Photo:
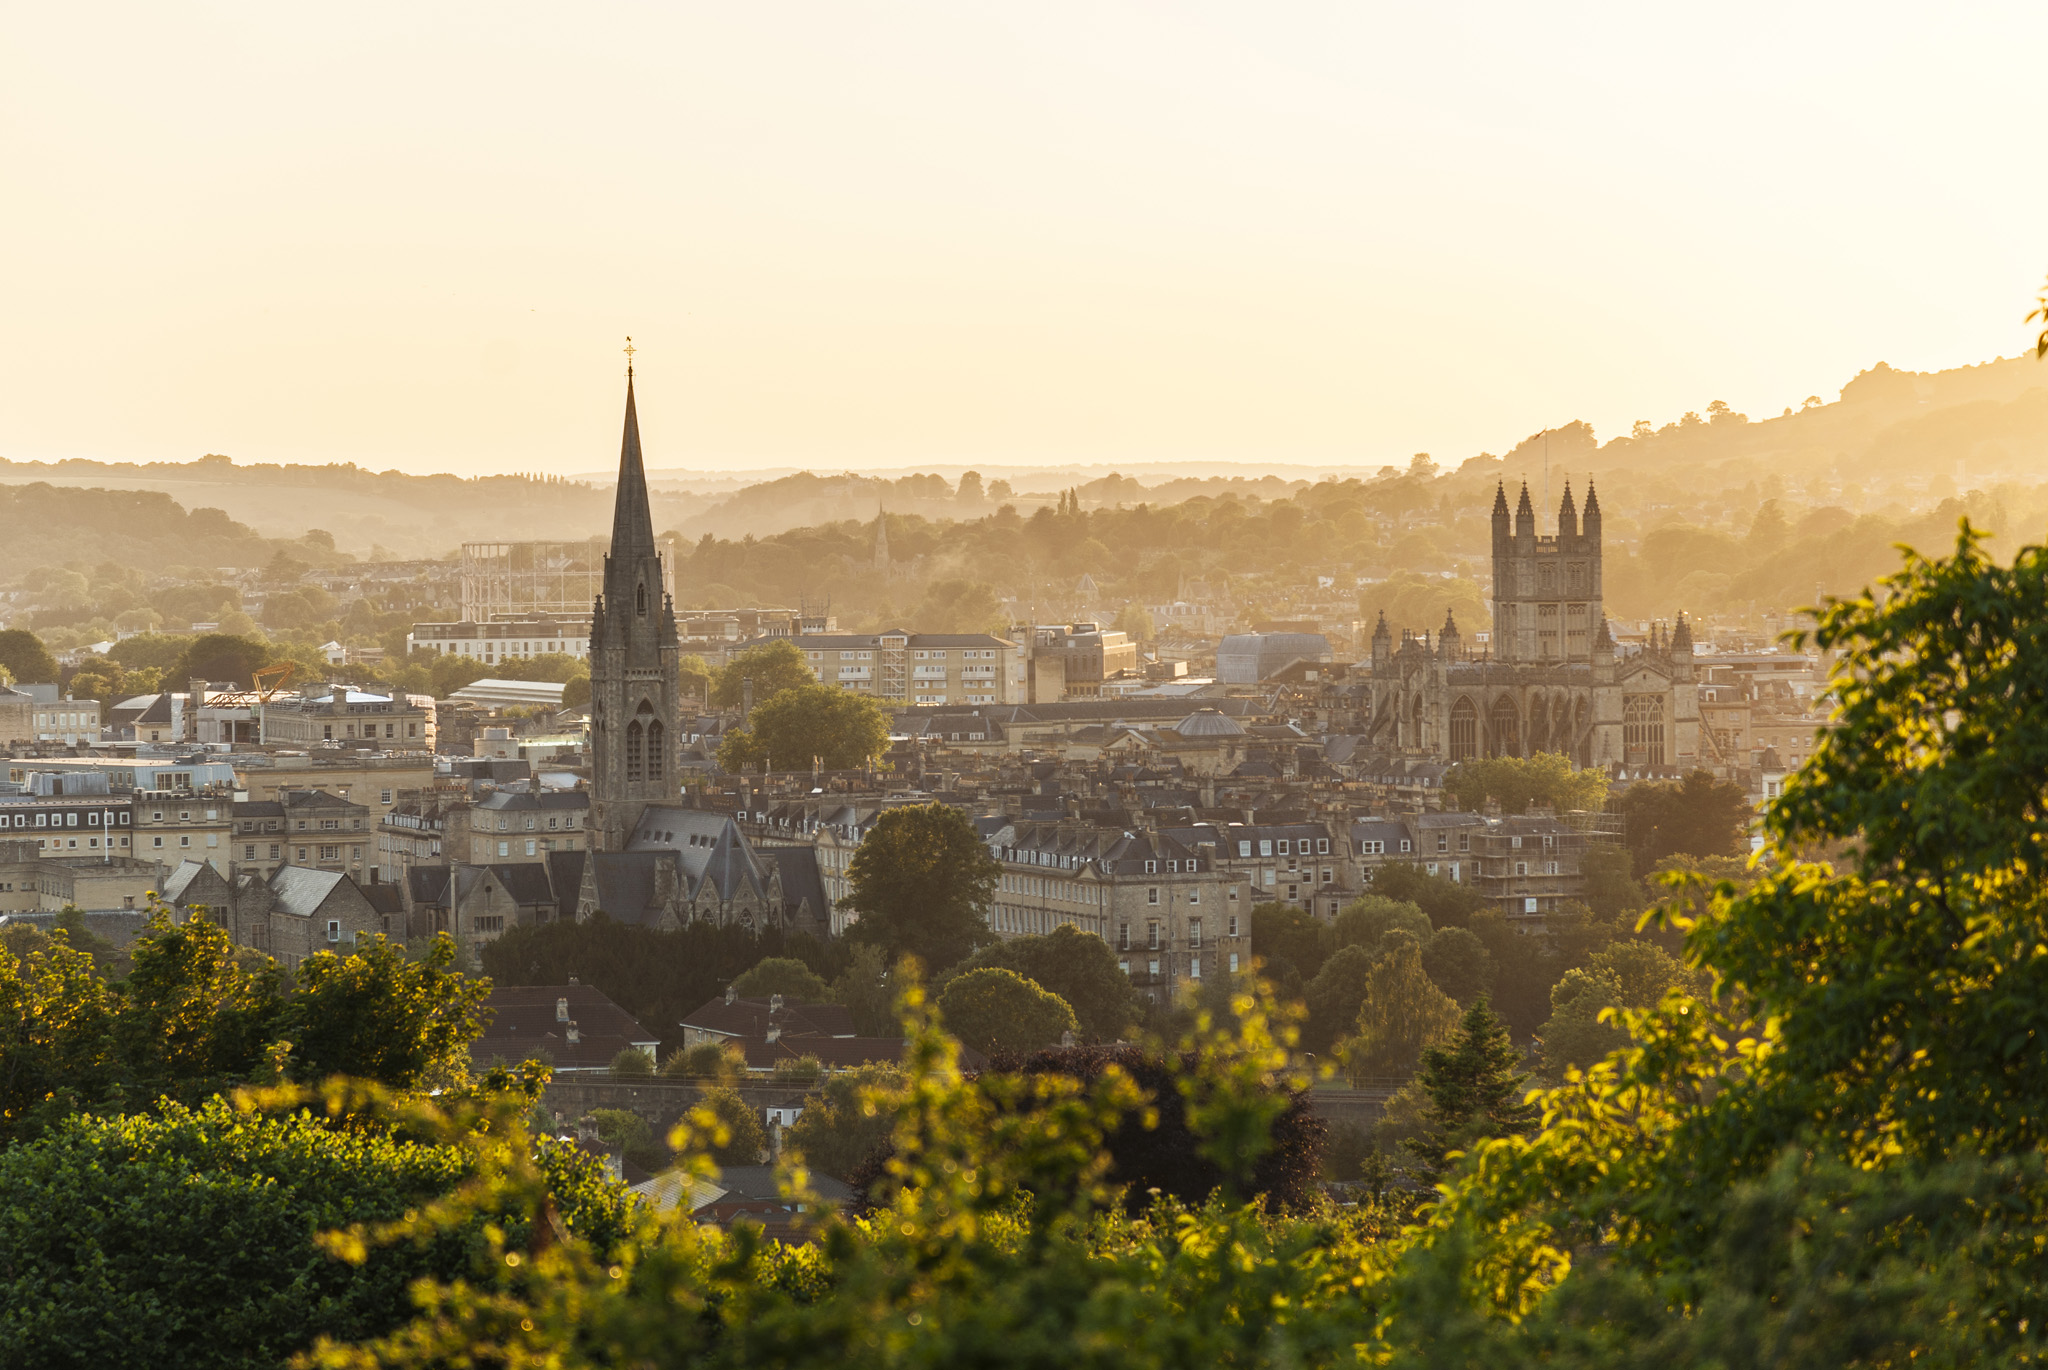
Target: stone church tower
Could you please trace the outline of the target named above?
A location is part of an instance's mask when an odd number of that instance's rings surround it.
[[[592,825],[595,848],[609,852],[623,851],[647,804],[673,801],[677,795],[679,641],[672,601],[664,591],[663,567],[653,532],[630,368],[611,545],[605,561],[602,593],[594,604],[591,639]]]

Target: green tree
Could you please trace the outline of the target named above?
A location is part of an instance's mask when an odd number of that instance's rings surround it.
[[[1304,987],[1303,998],[1306,1015],[1300,1033],[1301,1048],[1319,1054],[1328,1053],[1338,1040],[1351,1033],[1366,995],[1371,974],[1383,953],[1377,942],[1370,946],[1353,943],[1340,947],[1323,962],[1316,976]]]
[[[1356,946],[1374,950],[1391,934],[1406,934],[1420,944],[1429,940],[1433,930],[1430,919],[1416,904],[1386,898],[1375,894],[1362,897],[1347,904],[1334,919],[1328,931],[1328,941],[1333,948]]]
[[[722,1042],[701,1042],[672,1054],[660,1069],[664,1077],[689,1079],[738,1080],[744,1076],[746,1065],[744,1051],[736,1045]]]
[[[768,1138],[759,1111],[745,1101],[734,1088],[726,1085],[713,1085],[704,1089],[699,1103],[716,1117],[728,1137],[725,1143],[711,1147],[709,1153],[712,1160],[720,1166],[748,1166],[760,1164],[768,1148]]]
[[[4,668],[16,683],[56,683],[59,678],[59,668],[53,656],[36,635],[27,629],[0,630],[0,668]]]
[[[654,1064],[647,1052],[635,1047],[629,1047],[621,1050],[614,1055],[609,1065],[609,1073],[613,1078],[626,1079],[651,1077],[654,1073]]]
[[[668,1154],[658,1143],[648,1122],[637,1113],[621,1109],[594,1109],[590,1115],[596,1126],[600,1139],[609,1146],[618,1148],[626,1160],[644,1170],[655,1172],[667,1164]],[[645,1061],[645,1054],[634,1050],[633,1054]]]
[[[1636,874],[1648,873],[1668,856],[1729,857],[1743,853],[1752,813],[1743,787],[1716,779],[1705,770],[1694,770],[1679,785],[1635,783],[1620,797],[1618,806],[1625,819],[1626,839],[1635,856]]]
[[[880,945],[854,945],[846,968],[831,984],[830,1001],[848,1007],[858,1033],[863,1036],[894,1037],[900,1032],[900,1023],[895,1012],[896,985],[888,957]]]
[[[751,681],[752,697],[757,706],[782,692],[816,684],[817,678],[800,648],[786,638],[779,638],[737,653],[718,674],[712,689],[712,704],[721,708],[741,707],[746,691],[746,682]]]
[[[719,765],[733,772],[751,764],[765,770],[804,771],[817,762],[826,770],[853,770],[866,765],[888,748],[889,721],[873,697],[829,685],[813,683],[782,691],[756,705],[747,728],[731,732],[720,747]]]
[[[1065,1033],[1078,1031],[1078,1023],[1070,1006],[1063,999],[1011,970],[982,966],[949,980],[937,999],[942,1022],[964,1043],[982,1052],[1021,1052],[1058,1044]]]
[[[1420,948],[1404,940],[1374,961],[1367,973],[1354,1036],[1338,1048],[1354,1079],[1398,1074],[1411,1069],[1424,1049],[1448,1037],[1459,1023],[1458,1005],[1433,984],[1422,966]]]
[[[1059,996],[1073,1009],[1083,1036],[1091,1041],[1116,1041],[1139,1016],[1141,1001],[1128,976],[1118,966],[1116,954],[1100,936],[1062,924],[1048,934],[1021,936],[991,943],[975,953],[964,968],[999,967],[1011,970]]]
[[[1318,919],[1295,906],[1277,903],[1256,904],[1251,912],[1250,925],[1253,955],[1263,962],[1269,975],[1282,984],[1292,980],[1297,990],[1320,971],[1324,955],[1325,927]]]
[[[1705,976],[1690,970],[1651,942],[1629,939],[1616,942],[1591,956],[1585,966],[1568,969],[1551,992],[1552,1015],[1539,1031],[1544,1067],[1552,1075],[1561,1075],[1566,1066],[1584,1068],[1632,1042],[1622,1021],[1599,1022],[1603,1010],[1647,1009],[1655,1006],[1669,989],[1695,996],[1704,995],[1708,987]]]
[[[1643,886],[1633,873],[1633,855],[1628,847],[1602,844],[1589,844],[1581,855],[1581,871],[1585,878],[1585,903],[1601,918],[1614,918],[1639,912],[1647,903]]]
[[[763,998],[778,994],[793,1002],[826,1002],[830,992],[829,984],[801,960],[789,957],[766,957],[736,979],[731,986],[740,995],[752,998]]]
[[[1467,926],[1472,915],[1491,906],[1491,902],[1474,888],[1439,875],[1429,875],[1421,866],[1407,862],[1388,861],[1372,869],[1370,888],[1372,893],[1388,899],[1415,904],[1423,911],[1436,928]]]
[[[932,583],[910,617],[918,632],[960,634],[1000,632],[1005,626],[1000,601],[988,583],[949,578]]]
[[[1477,935],[1464,927],[1445,927],[1437,931],[1422,944],[1422,963],[1432,982],[1462,1006],[1469,1006],[1489,991],[1492,979],[1492,956]]]
[[[455,972],[456,947],[451,937],[441,933],[420,958],[409,958],[400,945],[380,936],[347,957],[324,951],[304,959],[294,972],[295,987],[280,1026],[293,1045],[292,1070],[299,1079],[315,1080],[334,1073],[372,1079],[397,1089],[410,1089],[466,1076],[469,1045],[485,1027],[489,981]]]
[[[1458,762],[1445,776],[1444,788],[1465,810],[1479,810],[1488,798],[1498,802],[1504,813],[1524,814],[1532,804],[1548,805],[1560,814],[1575,810],[1598,811],[1604,806],[1609,781],[1604,769],[1575,769],[1567,757],[1557,753],[1542,753],[1530,758],[1499,757]]]
[[[1451,1039],[1423,1051],[1418,1079],[1429,1100],[1423,1114],[1424,1135],[1405,1144],[1427,1180],[1433,1183],[1445,1175],[1451,1153],[1468,1151],[1481,1139],[1521,1135],[1531,1130],[1538,1111],[1525,1100],[1528,1076],[1517,1071],[1521,1059],[1504,1024],[1494,1015],[1484,995],[1466,1010]]]
[[[785,1144],[815,1170],[843,1181],[850,1179],[867,1161],[889,1148],[895,1118],[890,1103],[902,1093],[905,1082],[901,1069],[892,1063],[871,1063],[832,1076],[804,1101],[803,1111],[785,1134]]]
[[[252,686],[254,671],[270,663],[272,652],[268,644],[254,638],[223,633],[211,633],[191,640],[170,678],[175,688],[182,689],[188,679],[201,679],[218,683],[232,682],[244,687]]]
[[[853,939],[879,945],[889,957],[916,956],[928,967],[951,966],[991,939],[984,914],[1001,870],[965,812],[937,802],[889,809],[879,816],[856,851],[848,869],[849,894],[842,904],[860,916],[849,932]]]

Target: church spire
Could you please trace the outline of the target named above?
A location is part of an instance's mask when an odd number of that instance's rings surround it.
[[[611,548],[611,555],[616,560],[642,555],[653,555],[656,550],[642,455],[630,362]]]

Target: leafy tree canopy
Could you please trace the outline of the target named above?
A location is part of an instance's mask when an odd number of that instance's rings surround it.
[[[718,674],[711,691],[711,703],[720,708],[740,708],[746,695],[747,681],[751,681],[752,697],[757,706],[784,691],[816,684],[817,679],[800,648],[786,638],[780,638],[745,650],[735,655]]]
[[[1072,1010],[1063,999],[1013,971],[997,967],[978,967],[951,979],[942,990],[936,1003],[945,1026],[968,1045],[985,1053],[1001,1051],[1028,1051],[1059,1043],[1063,1035],[1077,1030],[1078,1024]]]
[[[1604,806],[1608,787],[1607,773],[1599,769],[1575,769],[1567,757],[1558,753],[1542,753],[1530,758],[1499,757],[1458,762],[1445,776],[1444,788],[1465,810],[1479,810],[1489,798],[1497,802],[1506,814],[1526,813],[1532,804],[1546,805],[1561,813],[1577,810],[1598,811]]]
[[[889,721],[873,697],[830,685],[811,683],[783,690],[756,705],[746,728],[730,732],[719,750],[719,765],[734,772],[748,765],[765,770],[809,771],[815,763],[827,770],[852,770],[866,765],[888,748]]]
[[[967,969],[989,966],[1007,968],[1055,994],[1071,1006],[1084,1036],[1093,1041],[1116,1041],[1137,1018],[1141,1001],[1128,976],[1118,966],[1116,954],[1100,937],[1063,924],[1048,934],[1021,936],[994,942],[979,950],[966,964]]]
[[[849,935],[880,946],[889,957],[916,956],[927,966],[950,966],[990,939],[984,914],[1000,872],[971,819],[960,810],[937,802],[889,809],[880,815],[857,850],[848,869],[849,893],[843,904],[860,915]]]
[[[828,983],[801,960],[793,957],[765,957],[732,982],[732,988],[744,997],[762,998],[780,994],[790,1001],[824,1002],[830,993]]]
[[[59,678],[59,669],[54,657],[33,632],[20,628],[0,630],[0,664],[15,683],[56,683]]]
[[[1621,795],[1617,806],[1626,820],[1626,839],[1634,855],[1637,875],[1654,870],[1661,861],[1679,855],[1701,858],[1737,856],[1745,851],[1747,831],[1753,815],[1743,786],[1717,780],[1705,770],[1694,770],[1679,785],[1636,783]]]

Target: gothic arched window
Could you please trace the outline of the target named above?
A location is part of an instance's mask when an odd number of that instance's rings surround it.
[[[1522,755],[1518,712],[1510,696],[1502,696],[1497,700],[1490,712],[1491,755],[1503,757],[1518,757]]]
[[[647,596],[644,582],[636,587],[636,612],[643,617],[647,609]]]
[[[649,723],[647,730],[647,767],[649,780],[660,782],[665,778],[665,728],[658,719]]]
[[[628,782],[636,782],[642,779],[643,765],[643,735],[640,723],[637,719],[629,723],[626,733],[625,764],[625,777]]]
[[[1630,764],[1660,766],[1665,763],[1665,700],[1661,695],[1633,694],[1624,697],[1623,723],[1625,760]]]
[[[1452,708],[1450,723],[1450,760],[1457,761],[1476,759],[1479,755],[1479,720],[1477,708],[1469,697],[1461,697]]]

